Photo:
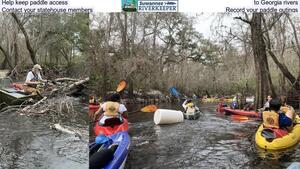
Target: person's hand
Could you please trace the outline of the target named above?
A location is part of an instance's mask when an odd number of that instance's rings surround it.
[[[93,116],[93,120],[95,121],[97,117],[98,113],[99,112],[95,112]]]
[[[97,120],[97,118],[101,110],[101,108],[95,112],[93,116],[93,119],[96,120]]]

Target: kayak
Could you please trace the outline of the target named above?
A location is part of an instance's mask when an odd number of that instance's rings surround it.
[[[219,102],[222,100],[219,98],[203,98],[201,101],[201,102],[206,103],[212,103]],[[228,103],[233,101],[233,99],[223,99],[225,103],[226,101]]]
[[[97,122],[94,128],[94,132],[95,136],[102,134],[106,136],[107,136],[123,131],[128,131],[128,120],[125,118],[123,118],[123,122],[120,122],[119,118],[114,118],[110,119],[106,119],[106,126],[99,125],[99,122]],[[103,117],[101,116],[99,119],[100,119]]]
[[[96,136],[95,142],[91,143],[89,146],[89,156],[90,154],[89,163],[89,168],[92,169],[97,169],[101,168],[108,169],[119,169],[124,168],[129,151],[130,143],[130,138],[127,132],[119,132],[117,133],[112,135],[108,137],[101,135],[97,137]]]
[[[193,120],[195,120],[199,118],[200,116],[200,111],[197,111],[192,114],[183,113],[184,117],[184,119]]]
[[[253,111],[247,111],[240,109],[233,109],[226,107],[225,108],[224,106],[223,111],[225,111],[225,113],[233,114],[238,115],[246,116],[251,117],[255,117],[259,118],[260,116],[261,115],[257,112]],[[220,109],[222,109],[221,107]]]
[[[100,106],[100,104],[89,104],[89,109],[92,110],[96,110],[94,109],[98,110]]]
[[[296,120],[297,123],[294,126],[291,132],[287,132],[287,131],[282,129],[278,129],[264,128],[262,124],[260,126],[257,131],[255,135],[255,141],[258,146],[259,147],[268,150],[279,150],[288,148],[293,146],[297,144],[300,140],[300,119],[297,115]]]
[[[17,90],[24,90],[24,88],[23,83],[13,83],[12,86]]]

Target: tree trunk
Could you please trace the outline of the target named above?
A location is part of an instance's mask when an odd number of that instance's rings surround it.
[[[137,22],[136,24],[137,20],[137,13],[133,13],[132,15],[133,15],[131,22],[132,26],[131,39],[131,46],[130,53],[130,57],[134,57],[136,55],[135,52],[136,54],[135,48],[135,44],[136,32],[136,28]]]
[[[122,20],[120,16],[120,13],[117,13],[117,17],[118,21],[121,31],[122,47],[122,53],[125,58],[128,56],[127,39],[127,14],[126,12],[122,14],[124,14],[124,22],[123,24]]]
[[[16,35],[15,33],[14,38],[14,61],[15,61],[14,65],[17,66],[19,62],[19,56],[18,47]]]
[[[134,86],[133,81],[131,77],[128,77],[127,80],[129,85],[128,88],[128,97],[132,99],[133,97],[134,99],[134,91],[133,93],[134,89]]]
[[[6,62],[11,70],[13,69],[13,68],[12,64],[9,59],[10,58],[9,54],[5,51],[3,47],[0,45],[0,51],[2,51],[2,54],[3,52],[5,58],[1,66],[3,67],[1,68],[5,68],[6,66]]]
[[[273,86],[269,70],[266,51],[266,46],[263,38],[262,23],[262,13],[253,13],[252,19],[251,22],[251,36],[253,52],[255,65],[256,75],[256,104],[257,108],[258,108],[262,107],[265,99],[270,93],[269,94],[270,90],[274,96],[276,94]]]
[[[26,46],[29,52],[31,59],[34,64],[37,64],[36,57],[36,53],[32,47],[30,43],[28,35],[24,27],[19,19],[16,15],[15,13],[11,13],[11,15],[14,19],[22,32],[25,38],[26,44]]]

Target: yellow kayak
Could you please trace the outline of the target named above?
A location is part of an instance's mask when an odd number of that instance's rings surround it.
[[[293,128],[292,131],[282,137],[273,139],[266,139],[270,133],[266,132],[263,132],[264,129],[262,124],[261,124],[256,133],[255,137],[255,141],[257,145],[261,148],[268,150],[279,150],[288,148],[293,146],[297,144],[300,140],[300,119],[297,115],[295,120],[296,124]],[[277,129],[275,130],[279,130],[281,129]],[[263,136],[264,134],[265,136],[265,137]]]
[[[201,102],[206,103],[212,103],[219,102],[222,100],[218,98],[206,98],[201,100],[203,101]],[[224,99],[224,102],[232,102],[233,99]]]

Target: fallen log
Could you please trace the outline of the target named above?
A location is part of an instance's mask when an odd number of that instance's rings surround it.
[[[65,78],[58,78],[53,81],[58,82],[70,81],[74,81],[75,82],[80,80],[78,79],[69,78],[63,77]]]
[[[47,97],[42,97],[44,98],[40,100],[36,103],[32,105],[29,105],[22,109],[22,112],[26,112],[30,109],[34,108],[41,103],[47,99]]]
[[[64,91],[68,90],[72,90],[74,88],[78,87],[78,86],[83,84],[89,81],[89,77],[86,78],[82,80],[80,80],[70,85],[66,88],[65,87]]]
[[[61,125],[57,123],[52,126],[50,126],[50,128],[55,130],[60,131],[64,133],[70,134],[75,136],[76,137],[80,138],[81,140],[81,136],[78,132],[72,131],[70,130],[61,126]]]

